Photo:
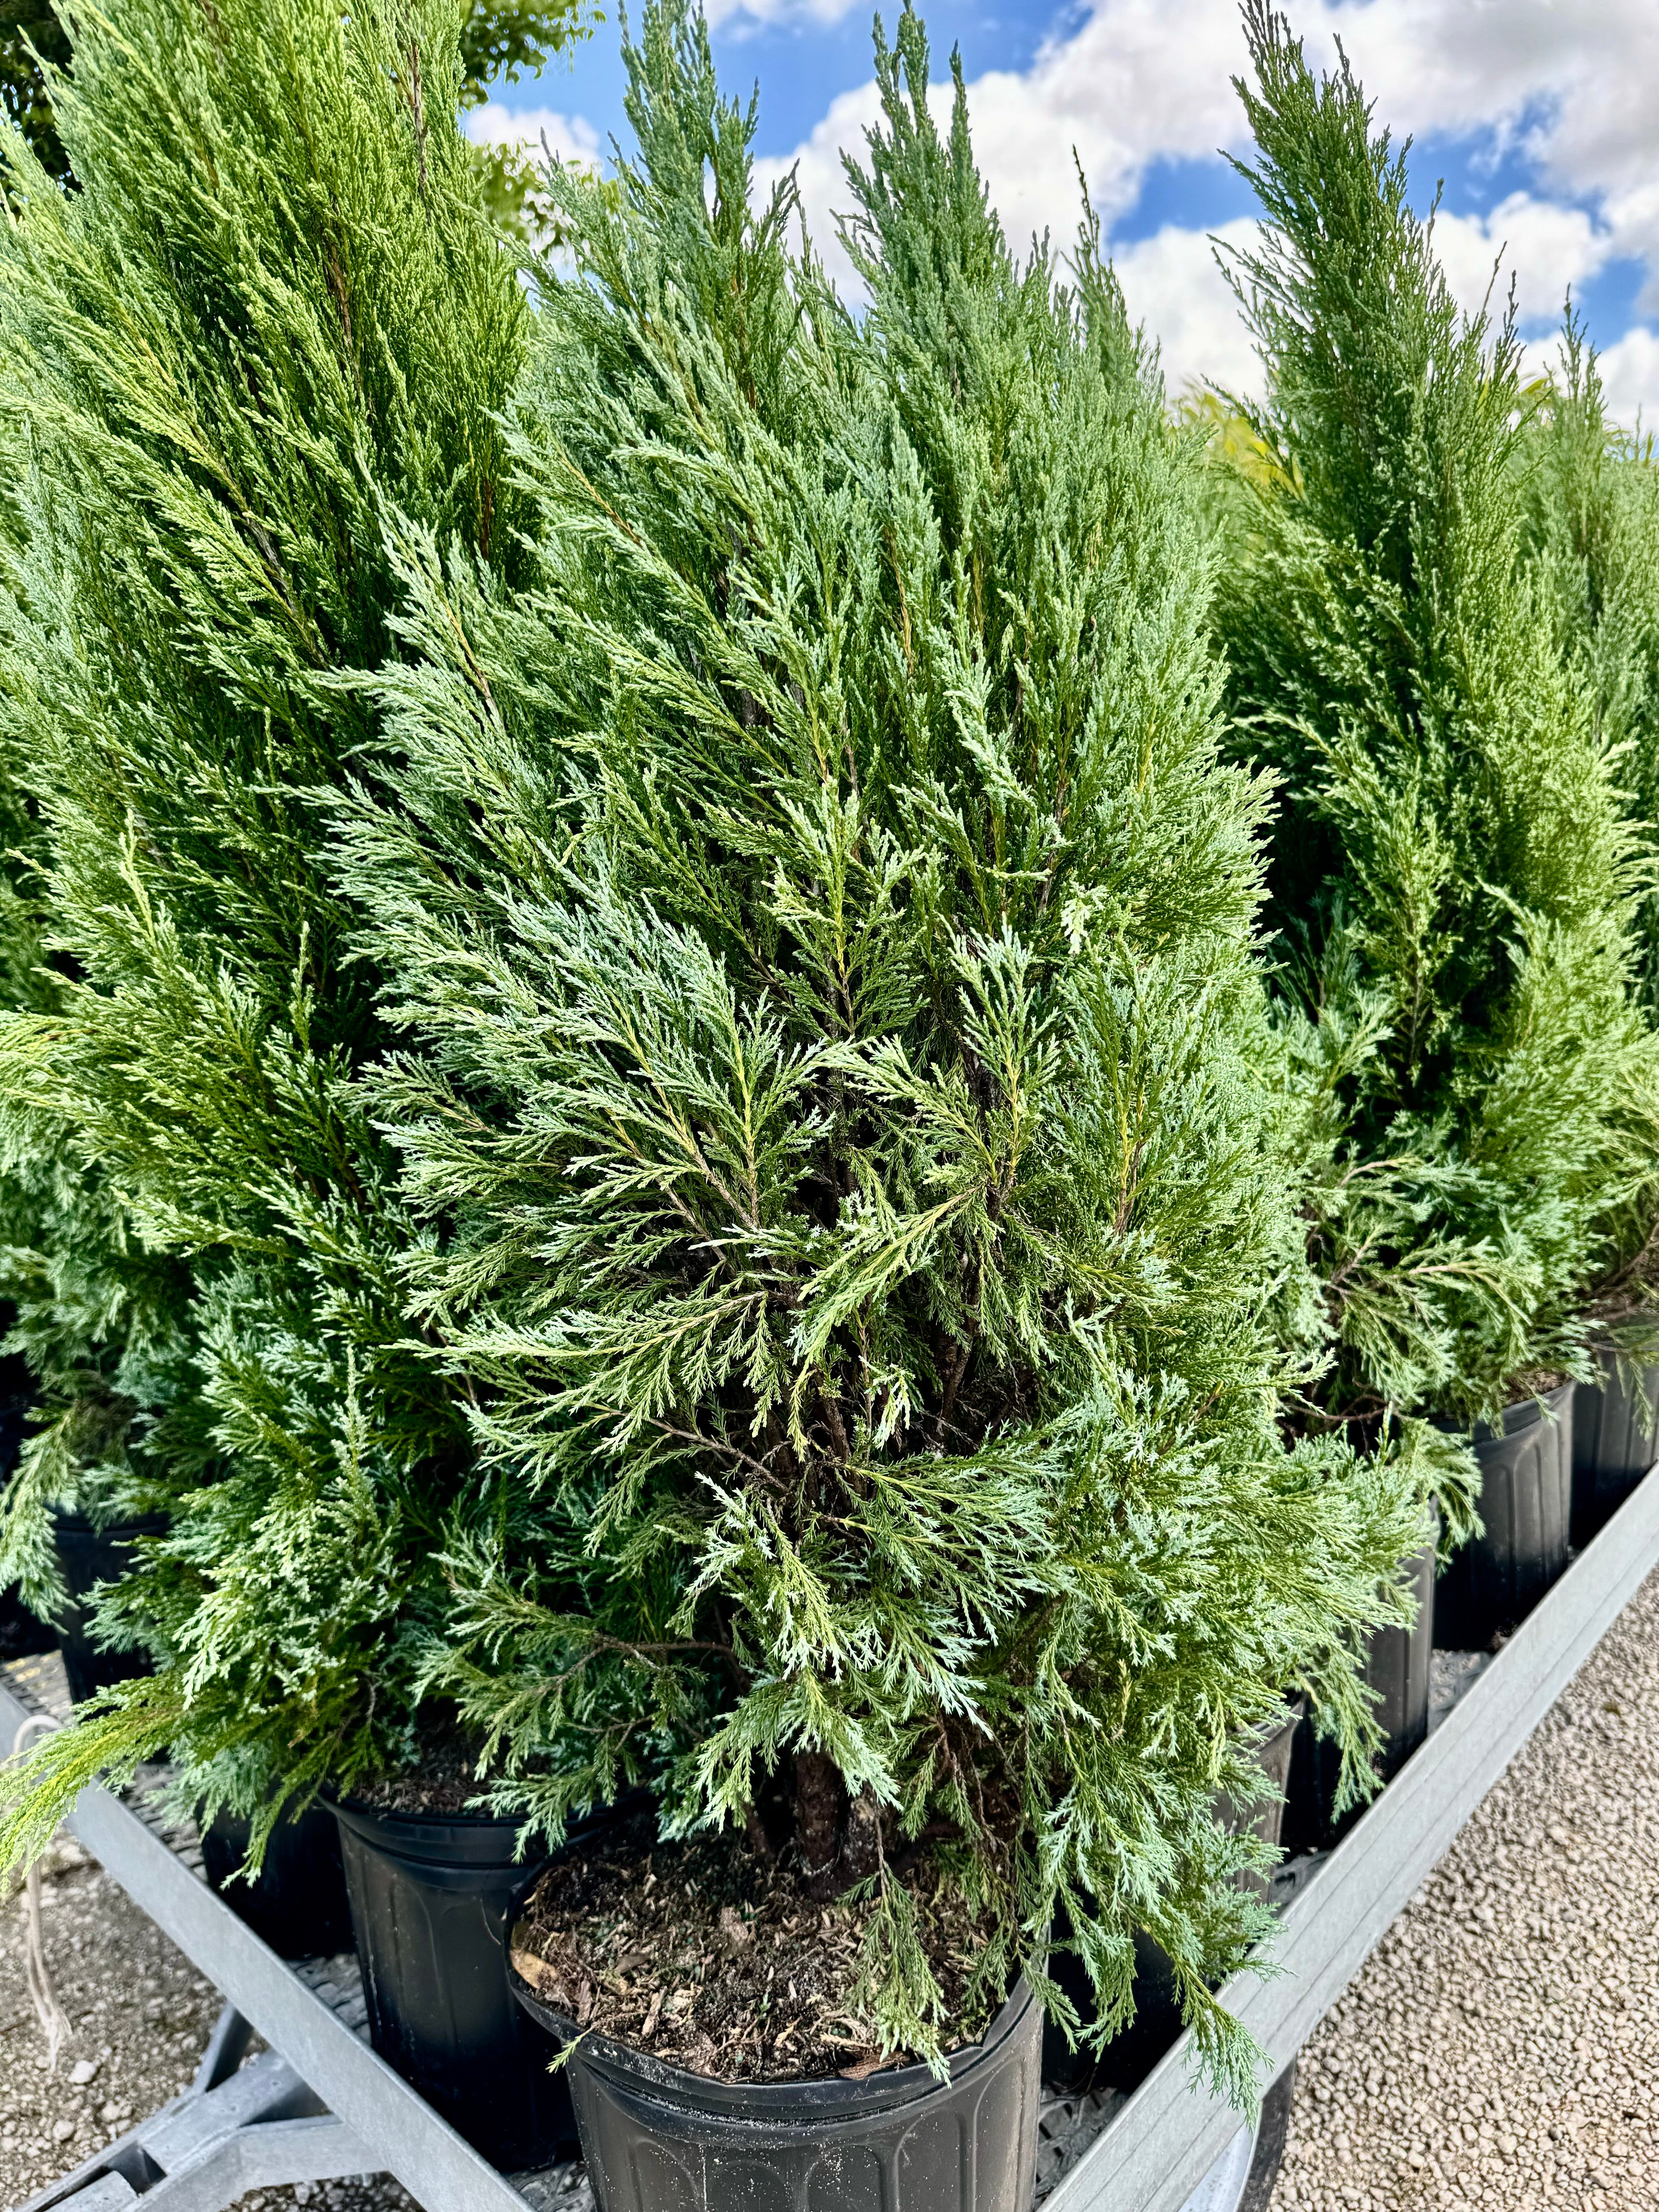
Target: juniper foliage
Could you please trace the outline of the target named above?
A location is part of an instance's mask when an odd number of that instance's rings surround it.
[[[0,1856],[41,1840],[79,1777],[171,1744],[192,1792],[270,1814],[286,1791],[398,1763],[410,1747],[411,1646],[451,1487],[471,1479],[465,1422],[408,1324],[396,1269],[412,1233],[390,1156],[354,1086],[356,1067],[380,1048],[374,968],[350,951],[341,902],[325,878],[316,791],[338,784],[372,721],[340,675],[383,660],[396,587],[382,537],[386,503],[484,558],[507,556],[516,526],[495,422],[520,359],[528,305],[485,216],[460,128],[458,15],[440,0],[337,11],[321,0],[125,0],[80,19],[73,75],[53,84],[56,112],[82,190],[63,194],[15,136],[3,149],[17,220],[0,235],[0,409],[26,463],[0,609],[0,682],[9,763],[34,814],[52,1000],[0,1019],[7,1143],[26,1156],[42,1132],[118,1202],[143,1252],[188,1270],[193,1291],[190,1419],[145,1435],[147,1499],[172,1511],[172,1533],[102,1605],[104,1625],[154,1644],[159,1671],[44,1747]]]
[[[192,1397],[189,1282],[176,1261],[146,1250],[106,1180],[70,1151],[53,1117],[19,1113],[0,1133],[0,1300],[3,1300],[6,1354],[26,1364],[31,1417],[18,1464],[0,1493],[0,1589],[15,1583],[27,1604],[45,1620],[58,1615],[66,1596],[53,1546],[49,1507],[65,1507],[104,1521],[146,1506],[146,1443],[160,1424],[181,1449]],[[27,792],[0,763],[0,1007],[51,1021],[62,1011],[68,975],[48,945],[49,920],[41,878],[44,853],[39,816]],[[0,510],[0,548],[19,550],[27,542],[24,516],[40,493],[22,451],[7,473],[12,494]],[[33,675],[27,668],[0,678],[8,698],[0,714],[10,720]]]
[[[54,0],[0,0],[0,114],[24,132],[46,175],[70,190],[77,184],[55,118],[53,80],[73,64],[70,29]],[[514,84],[526,69],[534,73],[592,27],[579,0],[467,0],[459,21],[460,103],[470,109],[483,105],[499,83]],[[478,168],[486,201],[498,219],[516,225],[533,196],[534,175],[531,167],[512,149],[477,144],[469,155]]]
[[[861,2002],[884,2047],[939,2052],[945,2021],[903,1875],[925,1851],[980,1909],[983,1990],[1024,1966],[1076,2027],[1041,1970],[1055,1905],[1067,1907],[1112,2031],[1127,2014],[1137,1926],[1170,1953],[1205,2062],[1248,2097],[1249,2044],[1210,1994],[1264,1923],[1228,1876],[1260,1849],[1217,1826],[1217,1788],[1250,1796],[1249,1734],[1306,1681],[1364,1742],[1351,1641],[1400,1601],[1377,1585],[1419,1534],[1413,1492],[1392,1466],[1279,1443],[1271,1296],[1301,1265],[1260,1060],[1266,1004],[1254,953],[1263,782],[1224,763],[1194,441],[1170,434],[1158,381],[1087,221],[1067,279],[1042,244],[1017,267],[975,167],[960,72],[945,135],[930,118],[925,33],[909,11],[875,52],[884,120],[848,176],[862,318],[788,248],[793,181],[754,200],[754,114],[720,96],[702,23],[654,4],[627,58],[637,153],[611,186],[556,171],[549,185],[580,264],[572,282],[550,267],[509,434],[530,539],[523,579],[503,583],[424,530],[401,529],[403,656],[380,681],[386,787],[340,814],[342,878],[406,1046],[363,1075],[426,1231],[407,1278],[424,1326],[443,1335],[499,1504],[449,1555],[455,1601],[426,1676],[488,1735],[501,1770],[491,1799],[544,1833],[627,1781],[658,1786],[665,1832],[741,1824],[763,1850],[793,1842],[822,1892],[862,1882],[875,1903]]]
[[[1615,768],[1619,787],[1650,854],[1659,819],[1659,477],[1650,441],[1621,429],[1609,413],[1599,368],[1581,317],[1568,302],[1559,359],[1520,447],[1528,553],[1540,573],[1562,653],[1578,665],[1593,696],[1598,738]],[[1648,1005],[1659,1004],[1659,895],[1649,878],[1637,929],[1642,987]]]
[[[1255,78],[1238,86],[1259,154],[1241,167],[1262,203],[1263,242],[1231,267],[1266,374],[1266,402],[1239,405],[1256,445],[1228,501],[1230,553],[1218,605],[1241,750],[1280,778],[1270,879],[1285,1036],[1295,1060],[1312,1182],[1310,1232],[1339,1355],[1307,1418],[1380,1421],[1426,1409],[1455,1419],[1493,1414],[1538,1372],[1579,1364],[1583,1286],[1601,1259],[1607,1222],[1646,1173],[1652,1045],[1630,993],[1637,858],[1583,671],[1557,652],[1546,595],[1523,554],[1523,504],[1516,458],[1524,408],[1513,316],[1461,315],[1407,192],[1406,152],[1379,131],[1345,57],[1334,76],[1316,80],[1284,19],[1252,0],[1244,9]]]
[[[1563,657],[1577,669],[1594,702],[1597,738],[1614,771],[1620,794],[1644,858],[1634,932],[1640,991],[1650,1019],[1659,1000],[1659,872],[1656,872],[1656,823],[1659,822],[1659,484],[1650,441],[1625,433],[1611,418],[1594,349],[1569,299],[1559,363],[1526,427],[1518,457],[1526,505],[1526,542]],[[1654,1176],[1609,1219],[1609,1252],[1595,1285],[1596,1320],[1630,1352],[1650,1349],[1654,1338],[1656,1216],[1659,1214],[1659,1176]],[[1653,1154],[1659,1158],[1659,1128],[1649,1133]]]

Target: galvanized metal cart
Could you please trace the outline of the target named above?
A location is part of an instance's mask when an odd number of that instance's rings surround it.
[[[22,2212],[118,2212],[142,2197],[145,2212],[217,2212],[252,2188],[389,2170],[429,2212],[592,2212],[592,2198],[580,2166],[507,2175],[489,2164],[371,2050],[356,1959],[282,1961],[207,1887],[195,1831],[166,1827],[154,1808],[154,1773],[119,1796],[97,1786],[82,1792],[70,1823],[79,1840],[224,1996],[225,2006],[191,2088],[34,2197]],[[1333,1853],[1285,1870],[1274,1978],[1241,1977],[1222,1994],[1284,2075],[1309,2036],[1659,1559],[1659,1480],[1644,1483],[1493,1659],[1441,1665],[1430,1738]],[[1183,2038],[1133,2094],[1048,2100],[1043,2107],[1036,2191],[1044,2212],[1236,2212],[1248,2185],[1253,2138],[1232,2110],[1192,2086]],[[0,1668],[0,1741],[8,1744],[31,1713],[61,1717],[68,1703],[56,1657]]]

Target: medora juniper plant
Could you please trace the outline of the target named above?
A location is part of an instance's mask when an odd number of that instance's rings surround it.
[[[1659,873],[1653,864],[1659,811],[1659,479],[1650,440],[1634,440],[1611,420],[1598,366],[1580,319],[1569,303],[1558,362],[1523,429],[1517,456],[1525,501],[1527,548],[1544,604],[1553,615],[1559,647],[1591,691],[1597,738],[1611,763],[1626,811],[1647,857],[1634,930],[1640,992],[1650,1023],[1659,1005]],[[1628,1355],[1649,1352],[1656,1340],[1655,1294],[1659,1280],[1659,1176],[1654,1176],[1613,1217],[1608,1250],[1593,1288],[1595,1322]],[[1659,1161],[1659,1127],[1647,1132],[1649,1158]]]
[[[860,314],[790,245],[793,184],[755,201],[750,112],[720,99],[702,25],[653,6],[628,58],[638,153],[610,185],[565,170],[550,185],[577,270],[541,270],[532,350],[509,423],[526,570],[507,581],[432,526],[396,526],[406,592],[362,790],[337,811],[342,884],[404,1044],[362,1071],[362,1110],[396,1145],[422,1232],[404,1280],[468,1404],[494,1506],[454,1522],[452,1612],[430,1644],[426,1687],[453,1700],[501,1763],[491,1799],[542,1833],[631,1781],[656,1788],[665,1834],[785,1814],[807,1887],[871,1901],[861,2002],[884,2046],[936,2053],[950,2038],[906,1881],[919,1853],[968,1894],[981,1932],[980,1990],[1040,1970],[1061,1902],[1102,1996],[1101,2034],[1126,2015],[1137,1927],[1169,1951],[1205,2057],[1246,2094],[1248,2045],[1209,1991],[1263,1924],[1229,1875],[1261,1850],[1217,1825],[1217,1788],[1250,1796],[1249,1735],[1304,1681],[1364,1740],[1348,1644],[1397,1600],[1377,1586],[1419,1533],[1408,1485],[1332,1444],[1287,1455],[1274,1426],[1281,1364],[1268,1304],[1303,1267],[1279,1141],[1255,932],[1262,783],[1220,759],[1220,668],[1205,637],[1212,574],[1183,442],[1087,222],[1066,280],[1043,246],[1017,266],[975,168],[961,82],[946,134],[929,117],[924,31],[909,12],[876,53],[884,118],[848,178]]]
[[[1583,665],[1562,658],[1537,568],[1524,557],[1525,508],[1516,448],[1525,415],[1513,320],[1461,314],[1407,193],[1406,151],[1378,131],[1347,64],[1317,81],[1282,19],[1256,0],[1245,9],[1255,78],[1239,87],[1259,152],[1245,173],[1262,201],[1263,242],[1233,267],[1265,371],[1266,401],[1244,409],[1256,450],[1226,503],[1228,556],[1218,606],[1243,754],[1277,775],[1269,881],[1285,1036],[1296,1061],[1310,1158],[1310,1237],[1338,1356],[1302,1410],[1310,1424],[1354,1421],[1364,1436],[1425,1410],[1464,1424],[1582,1362],[1585,1285],[1602,1261],[1611,1218],[1651,1171],[1652,1043],[1632,993],[1637,858]],[[1443,1492],[1462,1519],[1455,1467]]]
[[[0,404],[14,460],[0,608],[0,701],[7,766],[29,817],[49,995],[13,994],[0,1030],[9,1146],[26,1158],[45,1131],[64,1180],[106,1194],[133,1248],[185,1272],[191,1360],[173,1405],[118,1381],[137,1413],[144,1501],[170,1512],[171,1531],[101,1606],[104,1625],[154,1649],[158,1671],[44,1747],[9,1838],[38,1842],[80,1778],[171,1746],[188,1793],[272,1817],[282,1796],[397,1764],[410,1753],[416,1627],[447,1600],[434,1562],[454,1491],[471,1483],[474,1453],[456,1395],[410,1324],[398,1272],[416,1232],[398,1192],[398,1161],[373,1126],[356,1074],[383,1047],[374,965],[350,948],[318,805],[373,731],[369,704],[341,679],[386,659],[398,582],[385,547],[388,505],[481,560],[507,557],[516,526],[496,422],[521,359],[529,305],[479,203],[478,179],[459,128],[459,19],[443,3],[337,10],[319,0],[129,0],[79,20],[73,76],[52,88],[79,190],[62,192],[12,133],[3,141],[14,220],[0,228]]]

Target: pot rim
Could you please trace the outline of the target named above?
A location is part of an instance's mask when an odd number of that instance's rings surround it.
[[[1571,1377],[1547,1392],[1513,1401],[1504,1408],[1500,1427],[1484,1422],[1477,1423],[1471,1432],[1477,1443],[1514,1436],[1547,1419],[1558,1428],[1573,1406],[1577,1383]]]
[[[55,1530],[73,1537],[89,1536],[99,1540],[117,1541],[132,1536],[165,1533],[170,1526],[170,1515],[162,1511],[125,1517],[100,1526],[79,1510],[54,1504],[49,1508]]]
[[[1467,1437],[1478,1443],[1519,1433],[1544,1419],[1546,1408],[1555,1425],[1559,1425],[1578,1386],[1575,1378],[1571,1377],[1540,1394],[1526,1395],[1506,1405],[1498,1427],[1482,1419],[1473,1423],[1459,1422],[1446,1415],[1431,1415],[1431,1424],[1445,1434]]]
[[[365,1824],[375,1826],[401,1825],[427,1828],[454,1825],[476,1828],[483,1826],[520,1826],[518,1817],[470,1809],[435,1812],[379,1808],[357,1796],[341,1794],[325,1782],[319,1786],[319,1798],[335,1812],[352,1814]]]
[[[551,1858],[540,1833],[529,1834],[521,1855],[516,1843],[524,1824],[522,1816],[471,1809],[441,1813],[384,1809],[338,1792],[325,1783],[319,1790],[319,1798],[344,1826],[374,1849],[423,1865],[488,1865],[524,1875],[519,1887],[526,1895]],[[612,1817],[612,1808],[605,1808],[573,1822],[566,1841],[580,1841],[586,1832]],[[630,1810],[634,1801],[630,1795],[619,1802]]]

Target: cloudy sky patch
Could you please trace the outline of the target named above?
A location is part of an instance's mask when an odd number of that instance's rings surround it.
[[[1659,6],[1644,0],[1319,0],[1291,10],[1312,55],[1328,59],[1340,35],[1385,122],[1413,139],[1413,195],[1423,210],[1443,185],[1437,234],[1449,282],[1470,309],[1515,283],[1523,329],[1542,356],[1570,286],[1586,313],[1615,404],[1626,418],[1659,416]],[[1133,310],[1159,338],[1170,381],[1249,385],[1255,367],[1208,243],[1211,233],[1236,242],[1249,235],[1251,196],[1218,151],[1249,152],[1231,78],[1244,64],[1234,0],[1103,0],[1060,11],[1022,0],[999,9],[957,0],[925,10],[940,81],[953,44],[961,48],[979,157],[1010,236],[1021,246],[1036,231],[1069,246],[1079,214],[1074,155],[1081,161]],[[797,164],[813,237],[836,266],[833,215],[848,205],[841,149],[857,151],[877,109],[870,68],[869,9],[849,0],[710,0],[709,15],[725,82],[743,93],[759,80],[763,177]],[[510,88],[470,120],[478,136],[548,135],[556,149],[589,156],[614,134],[626,142],[616,27],[605,24],[568,67],[556,63],[537,84]]]

